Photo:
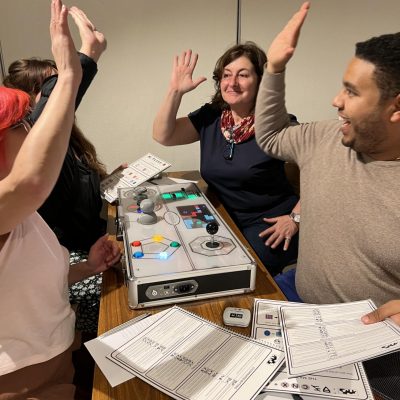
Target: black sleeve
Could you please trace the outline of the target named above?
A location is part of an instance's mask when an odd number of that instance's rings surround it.
[[[200,134],[205,126],[212,124],[221,112],[213,107],[211,104],[207,103],[200,108],[190,113],[189,113],[188,117],[195,128]]]
[[[290,125],[299,125],[299,123],[296,116],[292,114],[288,114],[290,119]]]
[[[95,61],[89,57],[82,53],[78,53],[83,73],[81,82],[78,91],[75,106],[75,110],[78,108],[84,95],[89,87],[97,72],[97,65]],[[41,96],[38,102],[33,110],[29,116],[29,121],[33,124],[37,121],[41,114],[53,90],[58,78],[58,75],[52,75],[46,79],[43,83],[41,91]]]

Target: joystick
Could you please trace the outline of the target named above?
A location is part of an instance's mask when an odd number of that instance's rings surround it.
[[[147,193],[147,188],[143,187],[138,187],[134,189],[134,199],[135,199],[138,206],[140,206],[140,203],[144,200],[148,198]]]
[[[157,216],[154,211],[155,206],[153,201],[149,199],[145,199],[140,202],[140,208],[143,214],[139,217],[138,222],[144,225],[148,225],[155,224],[157,221]]]
[[[208,222],[206,226],[206,230],[211,236],[211,241],[207,242],[206,241],[206,246],[210,248],[214,249],[220,246],[220,243],[214,240],[214,236],[218,231],[219,227],[217,222]]]

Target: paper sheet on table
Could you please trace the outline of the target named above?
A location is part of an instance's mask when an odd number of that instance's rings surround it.
[[[323,399],[327,400],[336,399],[369,400],[373,400],[373,396],[363,367],[361,363],[357,363],[328,370],[312,375],[306,375],[294,378],[289,378],[287,374],[286,366],[283,366],[263,390],[269,392],[289,393],[301,395],[302,399],[306,395],[319,397],[313,397],[314,400]],[[304,304],[279,301],[259,299],[255,299],[253,314],[252,336],[277,346],[282,346],[282,336],[279,315],[279,309],[281,306],[292,307],[298,307]]]
[[[176,399],[207,400],[239,400],[254,399],[283,362],[283,352],[259,341],[243,336],[221,327],[178,307],[173,307],[144,331],[112,353],[109,358],[156,388]]]
[[[360,320],[362,316],[376,309],[374,303],[370,300],[356,302],[324,305],[311,305],[303,304],[298,307],[280,306],[279,315],[282,331],[288,375],[294,377],[317,372],[381,356],[396,351],[400,350],[400,327],[390,320],[368,325],[363,324]]]
[[[112,387],[114,387],[126,381],[135,377],[134,374],[121,367],[108,359],[107,356],[115,349],[120,347],[138,333],[141,332],[162,316],[164,312],[162,312],[154,315],[144,314],[121,325],[111,330],[106,332],[102,335],[85,343],[85,345],[98,366]]]

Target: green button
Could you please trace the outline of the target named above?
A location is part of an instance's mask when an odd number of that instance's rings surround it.
[[[172,247],[176,248],[180,247],[180,243],[176,242],[177,241],[173,241],[170,243],[170,247]]]

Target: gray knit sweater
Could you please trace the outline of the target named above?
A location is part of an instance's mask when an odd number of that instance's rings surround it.
[[[337,120],[308,123],[290,127],[285,105],[284,73],[272,75],[265,71],[258,94],[255,117],[256,139],[261,148],[268,154],[278,158],[297,163],[300,169],[301,214],[299,254],[296,276],[296,288],[301,298],[308,303],[328,303],[352,301],[370,298],[378,305],[392,299],[400,298],[400,161],[375,161],[342,145],[340,128],[341,122]]]

